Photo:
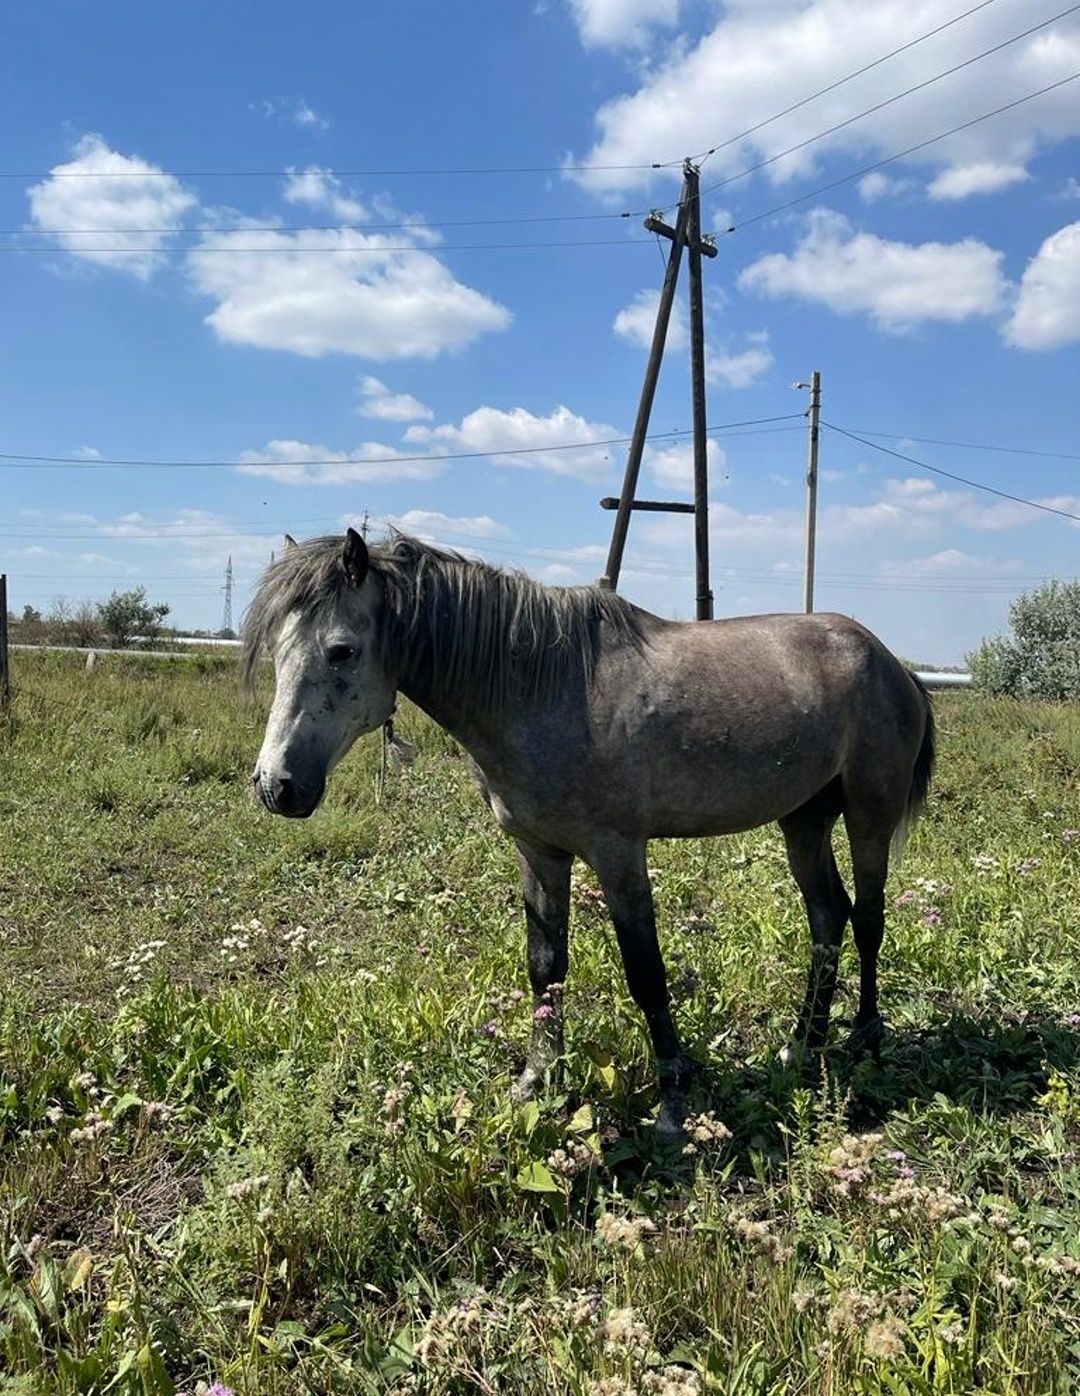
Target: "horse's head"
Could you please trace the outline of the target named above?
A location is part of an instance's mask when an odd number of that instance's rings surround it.
[[[339,552],[328,554],[323,539],[321,551],[291,542],[287,555],[271,568],[253,605],[247,640],[249,652],[265,643],[272,653],[276,675],[275,697],[252,778],[256,797],[273,813],[302,818],[309,816],[321,801],[329,774],[359,736],[382,725],[394,711],[397,677],[387,669],[378,617],[383,600],[382,582],[370,567],[367,547],[359,534],[350,527]]]

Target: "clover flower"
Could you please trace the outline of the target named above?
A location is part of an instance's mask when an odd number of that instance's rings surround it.
[[[643,1244],[643,1238],[656,1232],[655,1224],[647,1218],[620,1217],[610,1212],[604,1212],[599,1216],[595,1225],[595,1234],[599,1243],[607,1248],[634,1251]]]
[[[884,1306],[881,1296],[851,1288],[842,1291],[837,1295],[826,1317],[826,1327],[831,1334],[838,1334],[865,1329],[870,1322],[879,1316]]]
[[[253,1196],[269,1185],[270,1180],[269,1175],[264,1174],[254,1176],[228,1184],[225,1188],[225,1196],[232,1200],[243,1201]]]
[[[701,1389],[701,1382],[698,1373],[692,1369],[675,1365],[667,1365],[660,1371],[652,1371],[645,1374],[642,1381],[642,1390],[655,1396],[699,1396]]]
[[[589,1147],[580,1141],[570,1142],[568,1148],[557,1148],[548,1157],[546,1161],[547,1166],[552,1173],[568,1181],[586,1171],[594,1163],[595,1155]]]
[[[895,1315],[887,1315],[871,1324],[867,1330],[863,1345],[865,1354],[873,1359],[890,1360],[901,1357],[904,1352],[904,1337],[906,1333],[906,1325]]]
[[[649,1347],[651,1339],[647,1327],[639,1320],[632,1306],[610,1310],[605,1319],[598,1324],[595,1331],[597,1340],[602,1343],[604,1351],[611,1354],[640,1353]]]

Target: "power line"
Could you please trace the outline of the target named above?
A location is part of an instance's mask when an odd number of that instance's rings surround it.
[[[719,151],[744,139],[946,30],[999,0],[981,0],[978,4],[793,103],[781,110],[690,158],[703,161]],[[644,210],[631,210],[615,213],[524,215],[497,218],[413,220],[362,224],[364,232],[417,228],[514,225],[553,222],[600,221],[635,217]],[[109,227],[62,230],[67,235],[91,235],[101,233],[137,233],[151,235],[170,233],[221,233],[219,225],[195,225],[190,227],[124,228]],[[245,232],[345,231],[354,225],[347,224],[312,225],[247,225]],[[572,171],[661,169],[683,164],[680,159],[639,165],[565,165],[558,168]],[[52,232],[57,230],[36,230],[0,228],[0,236],[23,236],[30,232]],[[110,177],[108,172],[70,172],[56,177]],[[331,171],[334,178],[356,177],[364,171]],[[306,170],[294,170],[270,173],[284,177],[303,175]],[[193,177],[193,171],[172,174],[161,172],[164,177]],[[123,172],[135,178],[139,172]],[[19,177],[0,173],[0,178]]]
[[[310,254],[335,255],[379,255],[407,253],[437,256],[445,252],[511,250],[525,250],[646,245],[651,239],[638,237],[615,239],[539,241],[523,243],[497,243],[360,246],[237,246],[233,245],[209,246],[202,244],[180,247],[79,246],[58,248],[51,246],[0,246],[0,253],[13,253],[50,255],[59,250],[75,255],[93,254],[123,256],[185,254],[217,255],[230,253],[299,255]],[[58,239],[67,236],[65,229],[48,233]]]
[[[537,250],[558,247],[630,246],[648,241],[648,239],[570,240],[511,243],[442,244],[429,247],[410,245],[371,247],[239,247],[235,245],[137,248],[125,247],[65,247],[68,254],[131,255],[146,251],[157,255],[183,253],[341,254],[418,253],[433,255],[445,251]],[[779,152],[711,184],[700,191],[702,196],[741,180],[837,132],[1000,51],[1080,10],[1080,4],[1076,4]],[[348,225],[261,225],[234,231],[280,233],[309,231],[370,234],[378,230],[400,230],[429,227],[500,226],[553,222],[627,220],[649,211],[642,209],[614,213],[518,216],[488,219],[385,223],[356,226]],[[707,156],[758,130],[955,23],[996,0],[983,0],[983,3],[750,128],[705,152]],[[4,236],[84,236],[104,232],[160,236],[174,234],[223,231],[203,224],[192,228],[173,227],[152,229],[2,229]],[[1000,108],[814,191],[820,193],[862,175],[1052,89],[1060,82]],[[53,247],[4,245],[0,252],[53,252]],[[643,166],[562,166],[566,169],[665,168],[667,162]],[[741,221],[739,228],[812,196],[808,194],[763,214]],[[110,173],[70,172],[71,176],[108,178]],[[340,170],[334,178],[360,173]]]
[[[721,231],[729,234],[740,231],[751,225],[772,217],[790,208],[854,180],[991,118],[1020,106],[1080,78],[1080,70],[1070,75],[984,113],[938,134],[842,176],[799,196],[740,220]]]
[[[618,171],[638,171],[662,168],[659,162],[617,164],[572,164],[525,166],[422,167],[336,169],[331,172],[337,178],[370,178],[448,176],[494,176],[514,174],[545,174],[565,172]],[[99,178],[177,179],[184,178],[286,178],[304,174],[308,170],[296,166],[283,169],[211,169],[75,171],[56,169],[44,172],[0,171],[0,179],[25,180]]]
[[[966,486],[1039,511],[1063,517],[1072,521],[1080,522],[1080,514],[1075,513],[1010,493],[946,470],[874,442],[835,424],[822,421],[825,427],[867,447],[908,463],[934,474],[950,479]]]
[[[997,53],[1080,9],[1080,4],[1074,4],[1061,12],[940,72],[777,153],[701,189],[701,195],[712,192],[759,171],[870,115],[875,113],[962,70],[987,57]]]
[[[743,140],[824,95],[833,91],[891,59],[915,47],[958,23],[964,19],[998,1],[996,0],[981,0],[981,2],[949,20],[821,88],[771,116],[722,141],[697,155],[689,158],[703,162],[717,152]]]
[[[332,466],[426,463],[504,456],[529,456],[564,451],[590,449],[628,444],[631,437],[617,437],[531,447],[516,447],[511,444],[474,451],[425,454],[390,454],[381,456],[282,460],[157,460],[126,458],[96,458],[92,460],[72,460],[65,457],[16,453],[0,453],[0,468],[20,468],[33,465],[62,467],[80,470],[103,468],[236,468],[244,466],[273,467]],[[719,424],[709,429],[709,435],[746,428],[802,419],[801,412]],[[646,439],[650,441],[678,439],[692,434],[688,428],[651,434]]]
[[[860,428],[861,435],[896,440],[989,452],[1021,455],[1042,458],[1073,461],[1080,461],[1080,454],[1074,454],[1037,449],[1007,446],[914,436],[907,433],[889,433]]]
[[[214,234],[221,236],[237,233],[353,232],[367,236],[372,233],[399,230],[424,232],[435,228],[496,226],[560,222],[629,220],[641,210],[613,213],[525,215],[492,218],[452,219],[416,218],[391,222],[363,222],[324,224],[245,223],[242,228],[228,229],[219,224],[171,225],[145,228],[117,226],[89,228],[1,228],[0,236],[87,236],[103,234],[145,235]]]

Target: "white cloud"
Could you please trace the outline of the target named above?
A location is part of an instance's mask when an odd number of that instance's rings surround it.
[[[974,575],[988,575],[1007,577],[1023,571],[1026,565],[1017,559],[1005,560],[976,556],[959,549],[950,547],[926,556],[886,561],[881,568],[882,575],[888,577],[932,578],[937,577],[947,578],[955,576],[959,582]]]
[[[298,99],[292,110],[292,119],[297,126],[325,130],[329,129],[330,124],[329,120],[316,113],[304,99]]]
[[[709,382],[725,387],[735,389],[752,386],[773,364],[773,354],[767,347],[767,335],[749,336],[752,342],[746,349],[740,352],[707,353],[706,366],[706,377]]]
[[[290,170],[282,192],[286,202],[326,210],[343,223],[361,223],[370,219],[369,211],[357,200],[346,194],[340,182],[331,171],[317,166],[309,166],[302,170]]]
[[[930,198],[936,200],[959,200],[973,194],[991,193],[1031,179],[1029,173],[1022,164],[997,162],[989,159],[968,164],[954,166],[941,172],[930,184],[927,191]]]
[[[92,446],[84,445],[76,450],[73,454],[76,459],[91,460],[95,460],[100,459],[101,453],[99,449]]]
[[[974,490],[942,488],[924,476],[888,479],[877,499],[869,504],[831,505],[820,515],[823,531],[832,538],[844,538],[853,529],[880,530],[890,535],[906,532],[916,536],[955,531],[958,526],[977,532],[996,533],[1045,521],[1048,516],[1015,501],[997,499]],[[1080,496],[1033,496],[1034,503],[1080,515]]]
[[[374,376],[366,375],[360,381],[361,404],[356,410],[358,415],[369,418],[394,421],[411,421],[431,419],[434,415],[431,409],[409,393],[392,393],[383,382]]]
[[[174,512],[171,517],[155,518],[134,510],[111,521],[93,520],[99,534],[119,542],[167,552],[184,566],[205,572],[208,566],[213,569],[215,577],[223,574],[225,558],[231,555],[238,573],[262,567],[268,562],[272,549],[281,545],[280,537],[244,533],[221,514],[199,509],[182,509]]]
[[[898,195],[911,187],[911,181],[886,175],[879,171],[873,171],[858,181],[857,188],[861,199],[866,203],[873,203],[887,197]]]
[[[444,264],[427,251],[405,252],[390,250],[416,240],[402,231],[389,238],[343,229],[335,231],[305,230],[295,233],[243,230],[214,235],[189,254],[188,264],[193,287],[218,302],[206,319],[222,341],[290,351],[312,358],[336,351],[378,361],[411,357],[432,358],[445,351],[463,348],[485,332],[506,328],[512,319],[508,309],[456,279]]]
[[[435,539],[446,537],[464,537],[474,539],[506,538],[511,536],[511,531],[488,515],[472,516],[449,516],[442,512],[414,509],[406,512],[394,521],[403,532]]]
[[[1060,229],[1045,240],[1023,273],[1014,310],[1004,329],[1005,340],[1011,345],[1028,350],[1052,349],[1080,339],[1080,222],[1075,222]]]
[[[693,442],[681,442],[667,447],[646,447],[645,462],[655,482],[660,486],[685,491],[693,491]],[[726,454],[715,439],[707,438],[707,465],[710,485],[713,490],[723,481],[727,465]]]
[[[459,425],[447,424],[432,428],[413,426],[405,433],[405,441],[430,443],[433,449],[490,454],[497,464],[543,469],[557,474],[595,480],[607,476],[613,461],[612,447],[586,444],[577,448],[534,454],[521,454],[539,448],[586,443],[619,437],[623,434],[609,424],[591,422],[561,404],[545,417],[536,416],[521,406],[508,411],[484,405],[464,417]]]
[[[659,291],[646,289],[638,292],[629,304],[618,312],[612,325],[615,334],[636,346],[647,349],[651,347],[659,301]],[[677,300],[673,303],[665,348],[665,352],[684,350],[688,342],[688,335],[684,312],[681,303]]]
[[[89,566],[99,566],[103,565],[114,566],[124,566],[115,559],[98,552],[85,552],[78,554],[78,561]],[[134,570],[126,566],[124,570],[129,572]]]
[[[754,128],[786,104],[776,94],[789,94],[792,101],[814,92],[951,17],[937,0],[804,0],[800,3],[746,3],[711,6],[715,19],[700,39],[674,44],[658,65],[643,68],[635,89],[604,102],[595,114],[596,140],[577,164],[640,167],[636,169],[598,168],[573,176],[595,190],[612,194],[676,178],[677,168],[658,175],[648,165],[712,147],[733,130]],[[861,161],[911,146],[976,115],[1071,74],[1080,66],[1080,24],[1073,16],[904,100],[899,101],[770,166],[767,178],[775,184],[813,173],[818,162],[837,152]],[[1030,0],[1002,0],[797,111],[717,150],[707,166],[708,184],[767,158],[1013,35],[1032,23]],[[1080,133],[1080,108],[1073,89],[1066,87],[940,142],[917,155],[918,162],[942,169],[987,160],[1023,165],[1042,144]]]
[[[319,114],[303,98],[277,98],[258,101],[249,104],[250,109],[260,111],[268,119],[276,118],[280,121],[288,122],[304,129],[325,131],[330,128],[331,122]]]
[[[273,439],[261,450],[247,450],[242,453],[237,468],[241,473],[270,477],[290,485],[353,483],[379,484],[433,478],[445,469],[440,461],[407,459],[410,454],[379,442],[365,442],[350,452],[336,451],[323,445],[285,439]]]
[[[1001,307],[1007,286],[1001,273],[1001,253],[972,238],[949,244],[937,242],[914,244],[886,240],[872,234],[852,232],[848,221],[823,209],[812,213],[807,231],[792,254],[768,254],[743,270],[738,279],[741,288],[773,298],[789,295],[828,306],[838,313],[867,313],[882,330],[899,333],[926,321],[960,321],[975,315],[990,315]]]
[[[28,189],[32,221],[38,229],[53,235],[61,247],[86,262],[123,271],[145,282],[162,261],[164,249],[170,244],[171,230],[198,201],[178,181],[147,161],[112,150],[98,134],[86,134],[76,143],[72,160],[54,167],[46,179]]]
[[[646,42],[653,27],[674,25],[678,17],[679,0],[568,0],[583,43],[586,47],[614,47],[641,46]]]

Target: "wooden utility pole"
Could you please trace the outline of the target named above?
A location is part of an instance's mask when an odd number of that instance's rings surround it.
[[[6,574],[0,573],[0,708],[7,708],[10,696],[10,682],[8,636],[7,585]]]
[[[646,229],[671,241],[652,340],[620,496],[601,499],[602,508],[617,510],[605,571],[598,584],[613,590],[617,588],[631,515],[634,510],[695,514],[695,547],[697,563],[697,619],[712,619],[712,598],[708,578],[707,449],[704,374],[704,328],[701,281],[701,256],[716,257],[717,247],[701,236],[698,169],[688,159],[684,165],[684,181],[674,228],[654,213],[643,222]],[[684,246],[689,249],[690,277],[691,367],[693,394],[695,504],[639,501],[635,498],[640,467],[666,341]]]
[[[701,221],[700,214],[699,170],[687,160],[684,165],[685,197],[690,209],[689,230],[689,288],[693,430],[693,470],[695,515],[696,615],[697,620],[711,620],[713,616],[713,596],[709,582],[708,487],[705,383],[704,318],[703,310]]]
[[[811,394],[810,406],[808,414],[809,424],[808,462],[806,481],[807,492],[804,591],[804,612],[811,613],[814,608],[814,585],[816,538],[816,519],[819,435],[820,429],[820,372],[815,370],[812,374],[810,384],[800,384],[801,388],[809,386]]]

